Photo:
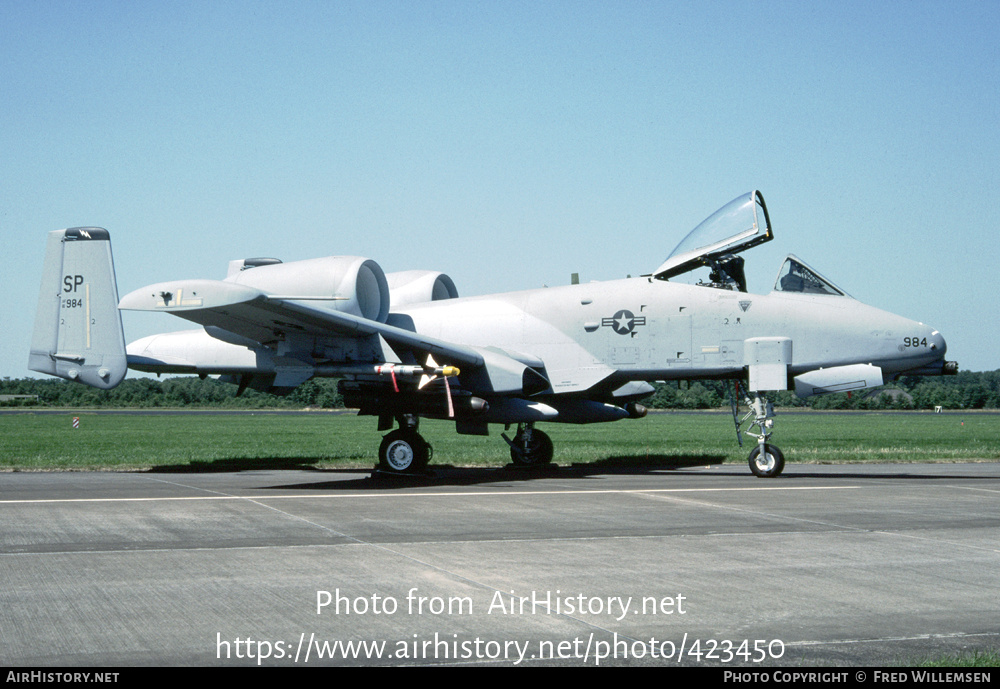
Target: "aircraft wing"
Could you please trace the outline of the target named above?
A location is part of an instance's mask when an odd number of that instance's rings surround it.
[[[424,336],[418,333],[320,305],[336,305],[336,299],[307,299],[272,295],[258,289],[230,282],[209,280],[189,280],[154,284],[135,291],[122,298],[119,305],[120,309],[169,313],[208,327],[214,326],[265,345],[272,345],[291,336],[356,338],[379,335],[398,353],[430,354],[444,363],[476,367],[484,365],[484,357],[477,349]]]

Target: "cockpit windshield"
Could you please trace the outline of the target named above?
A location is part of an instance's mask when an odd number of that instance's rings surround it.
[[[700,224],[687,235],[653,274],[656,278],[666,280],[702,266],[708,266],[717,271],[721,263],[724,273],[726,264],[739,263],[742,269],[742,261],[733,261],[735,254],[772,239],[773,235],[763,197],[757,190],[740,196],[724,206]],[[745,279],[732,275],[732,280],[745,289]]]
[[[818,295],[845,296],[849,295],[809,267],[794,255],[789,255],[782,266],[774,286],[774,291]]]

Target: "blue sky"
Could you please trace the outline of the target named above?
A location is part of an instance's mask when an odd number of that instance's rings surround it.
[[[785,253],[796,253],[859,300],[940,328],[963,370],[1000,369],[997,322],[1000,208],[1000,2],[279,2],[60,2],[9,0],[0,4],[0,233],[5,249],[0,376],[34,376],[26,366],[47,231],[94,224],[112,232],[120,293],[169,278],[223,278],[229,259],[266,255],[291,260],[334,254],[367,255],[388,271],[424,268],[447,271],[463,296],[566,283],[573,271],[589,281],[651,272],[696,223],[742,192],[760,188],[768,204],[777,239],[745,255],[751,290],[769,290]],[[179,319],[125,313],[126,339],[189,326]]]

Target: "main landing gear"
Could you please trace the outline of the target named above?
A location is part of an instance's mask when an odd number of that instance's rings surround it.
[[[537,467],[551,463],[554,455],[553,443],[547,434],[534,428],[534,422],[520,423],[513,440],[509,439],[505,433],[501,435],[510,447],[510,453],[513,464],[520,467]]]
[[[384,436],[379,449],[379,471],[388,474],[423,474],[433,455],[432,447],[417,431],[419,419],[416,415],[404,415],[399,417],[400,427]],[[546,433],[535,429],[533,423],[521,423],[512,441],[505,433],[501,435],[510,447],[510,453],[513,464],[520,467],[538,467],[552,463],[554,452],[552,440]]]
[[[752,400],[748,395],[744,398],[749,410],[741,420],[738,415],[738,406],[734,397],[731,401],[738,442],[742,448],[742,436],[746,435],[757,439],[757,443],[751,451],[748,458],[749,467],[754,475],[763,478],[778,477],[783,471],[785,462],[783,454],[778,447],[767,442],[772,432],[774,412],[772,403],[759,392],[754,392]],[[746,430],[742,429],[743,424],[750,421]],[[755,426],[760,430],[756,433],[752,431]]]
[[[433,454],[432,447],[417,431],[419,419],[416,415],[404,415],[399,418],[400,427],[384,436],[379,449],[379,470],[387,473],[402,474],[418,474],[423,473]]]

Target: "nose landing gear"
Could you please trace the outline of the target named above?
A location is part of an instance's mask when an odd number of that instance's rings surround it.
[[[754,475],[763,478],[771,478],[779,476],[783,471],[785,462],[783,454],[778,447],[767,442],[772,432],[774,412],[772,403],[759,392],[754,392],[752,400],[748,394],[744,396],[744,400],[749,409],[743,417],[739,418],[738,404],[735,397],[731,397],[731,401],[738,442],[742,448],[742,436],[746,435],[757,439],[757,443],[750,453],[748,459],[750,469]],[[739,395],[740,391],[737,384],[736,394]],[[756,426],[760,432],[751,431]],[[747,428],[743,430],[743,425],[748,423]]]

